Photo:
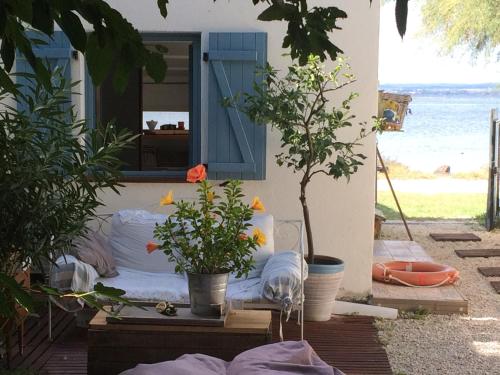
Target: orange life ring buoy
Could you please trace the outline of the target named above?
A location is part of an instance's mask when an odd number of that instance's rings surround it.
[[[434,287],[452,284],[458,280],[459,276],[459,272],[454,268],[450,266],[429,262],[399,261],[393,261],[384,263],[374,263],[372,267],[372,275],[373,279],[381,282],[392,283],[402,285],[418,287]]]

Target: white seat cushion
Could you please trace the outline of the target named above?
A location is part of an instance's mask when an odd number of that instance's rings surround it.
[[[125,297],[133,300],[168,301],[183,303],[189,303],[188,283],[185,276],[168,273],[150,272],[146,272],[118,266],[119,275],[112,278],[98,278],[95,282],[101,282],[106,286],[122,289],[126,291]],[[256,300],[260,299],[260,278],[254,278],[235,282],[228,284],[227,299],[242,301]]]
[[[95,282],[101,282],[106,286],[122,289],[126,291],[125,297],[134,300],[169,301],[173,301],[181,303],[189,303],[189,297],[187,281],[182,275],[164,272],[165,273],[155,272],[146,272],[134,269],[118,266],[119,275],[112,278],[98,278]]]

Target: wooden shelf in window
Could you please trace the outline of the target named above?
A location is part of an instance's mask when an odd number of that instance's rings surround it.
[[[158,130],[153,132],[149,131],[144,131],[141,138],[144,140],[149,139],[151,140],[156,139],[175,139],[182,140],[186,139],[187,140],[189,136],[189,130]]]
[[[152,131],[148,130],[143,130],[143,135],[147,136],[166,135],[189,135],[189,130],[156,130]]]

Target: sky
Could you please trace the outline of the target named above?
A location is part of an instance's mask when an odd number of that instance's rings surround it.
[[[473,83],[500,82],[500,63],[491,58],[489,62],[483,58],[473,62],[469,56],[457,53],[453,56],[443,56],[439,54],[439,44],[430,37],[418,36],[421,31],[421,22],[420,9],[422,1],[409,1],[409,11],[407,33],[402,41],[397,31],[394,16],[394,2],[390,1],[381,7],[380,40],[379,77],[380,84],[395,83]]]

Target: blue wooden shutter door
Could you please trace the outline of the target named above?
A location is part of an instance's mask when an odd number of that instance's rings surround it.
[[[68,82],[71,81],[71,68],[70,64],[71,52],[71,45],[69,40],[65,34],[61,31],[55,31],[51,39],[39,33],[31,32],[27,32],[28,37],[43,40],[48,44],[35,46],[33,49],[35,55],[41,58],[44,62],[49,64],[49,69],[54,70],[58,65],[63,71],[64,77]],[[16,53],[16,72],[30,73],[33,74],[33,71],[30,65],[23,55]],[[24,77],[16,76],[16,82],[22,85],[21,92],[26,95],[29,95],[30,91],[30,82]],[[25,105],[18,104],[18,110],[26,110]]]
[[[233,178],[249,180],[265,180],[266,146],[266,126],[253,123],[245,115],[234,108],[222,106],[223,98],[232,98],[238,94],[249,93],[253,92],[253,84],[256,79],[256,70],[267,63],[267,33],[210,33],[208,58],[210,66],[209,78],[208,129],[208,170],[210,179],[228,179]]]

